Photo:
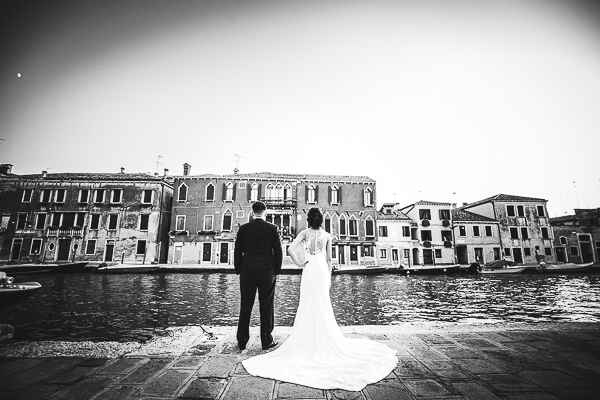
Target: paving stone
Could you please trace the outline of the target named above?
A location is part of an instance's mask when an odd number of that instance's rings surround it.
[[[141,384],[147,381],[157,374],[167,366],[172,360],[165,358],[154,358],[149,360],[145,363],[141,365],[135,370],[130,374],[119,381],[119,384]]]
[[[477,375],[480,379],[495,389],[502,392],[525,392],[538,391],[541,389],[522,378],[512,374],[480,374],[482,375]]]
[[[415,336],[422,340],[423,341],[428,344],[439,345],[455,345],[456,343],[450,339],[442,335],[436,334],[416,334]]]
[[[213,349],[215,349],[216,344],[208,344],[202,343],[191,347],[191,348],[186,351],[185,355],[194,356],[200,356],[209,354]]]
[[[46,361],[46,360],[41,358],[37,359],[31,358],[11,358],[10,361],[5,362],[0,365],[0,379],[1,379],[7,376],[13,375],[27,369],[32,368]]]
[[[183,356],[176,361],[172,368],[181,368],[185,369],[192,368],[198,368],[202,362],[203,362],[207,359],[205,357],[189,356]]]
[[[462,369],[475,374],[478,373],[499,373],[508,372],[508,370],[495,364],[489,360],[483,359],[458,359],[453,361],[454,363]]]
[[[556,391],[556,393],[561,399],[570,400],[598,400],[598,388],[589,389],[574,390],[560,391]]]
[[[564,349],[565,347],[565,343],[556,342],[540,341],[538,342],[527,342],[527,345],[533,347],[537,349],[546,351],[551,353],[556,351],[560,351]]]
[[[517,375],[522,377],[535,384],[546,389],[550,388],[555,389],[562,389],[582,387],[587,385],[586,383],[563,372],[548,370],[528,370],[517,372]]]
[[[13,375],[6,377],[0,381],[0,386],[5,390],[19,390],[40,382],[47,380],[76,365],[81,360],[75,359],[58,358],[54,359],[44,359],[42,363]]]
[[[451,346],[453,347],[446,347],[436,346],[434,349],[443,355],[447,358],[451,359],[472,358],[481,358],[481,356],[465,347]]]
[[[469,400],[496,400],[501,398],[497,396],[487,387],[478,382],[454,382],[451,384],[458,392],[464,396]]]
[[[478,336],[490,341],[500,343],[510,342],[514,342],[516,340],[514,339],[506,336],[501,334],[502,333],[490,332],[478,332],[477,335]]]
[[[120,385],[118,386],[110,386],[105,390],[101,392],[90,400],[118,400],[126,398],[139,389],[135,386],[128,386]]]
[[[560,398],[552,394],[548,393],[544,392],[546,393],[525,394],[509,395],[505,397],[505,399],[510,400],[559,400]]]
[[[281,382],[278,386],[276,396],[279,399],[294,399],[298,398],[307,399],[321,399],[325,398],[325,394],[323,390],[304,386],[285,382]]]
[[[239,348],[237,343],[231,342],[227,342],[218,348],[218,353],[225,354],[241,354],[241,350]]]
[[[235,367],[234,371],[233,372],[234,374],[243,375],[249,375],[249,374],[243,365],[242,362],[239,362]]]
[[[173,396],[177,391],[188,379],[192,373],[190,372],[178,370],[166,370],[143,387],[142,393],[153,396]]]
[[[69,370],[58,376],[46,382],[46,383],[51,384],[69,384],[73,383],[82,378],[91,371],[95,369],[95,367],[81,367],[81,366]]]
[[[351,391],[341,390],[328,390],[329,399],[336,400],[365,400],[365,397],[361,391]]]
[[[446,360],[448,358],[438,352],[427,346],[418,346],[407,344],[409,345],[404,345],[408,353],[420,360],[426,359],[439,360]]]
[[[472,338],[474,339],[461,340],[457,340],[458,343],[462,345],[467,347],[482,348],[495,348],[499,346],[497,346],[491,342],[487,340],[480,338]]]
[[[219,378],[227,378],[234,369],[234,368],[239,361],[237,357],[226,356],[210,357],[206,362],[201,365],[196,375],[199,377],[210,378],[210,377]]]
[[[114,375],[126,374],[130,372],[137,367],[140,363],[144,362],[149,359],[141,358],[120,358],[115,361],[95,371],[95,374],[116,374]]]
[[[53,394],[64,388],[64,386],[58,385],[45,385],[42,384],[38,385],[33,385],[23,390],[18,391],[10,400],[37,400],[50,398]]]
[[[505,331],[501,334],[520,342],[525,341],[533,341],[540,340],[534,336],[535,332],[523,331]]]
[[[579,366],[579,365],[567,363],[559,363],[551,365],[554,369],[562,371],[575,376],[588,382],[593,384],[597,384],[600,380],[600,372]]]
[[[227,379],[209,378],[195,378],[178,398],[183,399],[217,399],[227,383]]]
[[[86,366],[101,367],[106,365],[111,359],[105,358],[96,358],[94,359],[86,359],[79,364],[79,366]]]
[[[404,385],[417,397],[437,397],[450,396],[457,393],[451,392],[448,388],[444,386],[437,381],[432,379],[407,379],[403,381]]]
[[[66,388],[54,394],[50,399],[53,400],[88,400],[90,399],[99,392],[108,387],[111,383],[111,379],[108,377],[88,377],[72,385],[66,386]]]
[[[411,357],[398,357],[398,363],[393,372],[400,377],[433,377],[433,373],[422,364]]]
[[[371,340],[379,340],[377,341],[389,340],[389,339],[386,335],[382,334],[372,333],[368,333],[364,335]]]
[[[520,354],[512,351],[490,350],[483,350],[480,352],[486,358],[491,359],[496,364],[507,370],[537,369],[541,364],[527,355]]]
[[[274,383],[272,380],[250,376],[248,377],[233,377],[228,388],[227,388],[223,397],[223,400],[237,400],[241,399],[248,400],[268,400],[272,398]]]
[[[367,397],[374,400],[398,400],[413,399],[415,398],[399,380],[388,380],[386,381],[381,381],[375,384],[367,385],[363,392],[365,392]]]
[[[427,360],[421,361],[430,369],[439,377],[445,380],[468,379],[473,378],[458,367],[452,363],[447,361]]]

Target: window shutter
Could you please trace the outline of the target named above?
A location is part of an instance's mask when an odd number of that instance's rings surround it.
[[[236,197],[236,190],[237,184],[234,183],[233,188],[233,195],[232,200],[235,201]]]
[[[365,206],[367,205],[366,203],[366,189],[363,189],[363,206],[367,207]]]
[[[342,205],[342,188],[340,185],[337,190],[338,195],[337,198],[338,204]]]
[[[260,200],[261,198],[261,194],[262,184],[259,184],[258,187],[258,195],[257,199]]]
[[[330,186],[328,186],[328,204],[331,204],[332,200],[332,187]]]
[[[308,186],[305,185],[305,202],[308,203]]]
[[[225,183],[223,183],[222,186],[222,199],[223,201],[226,200],[226,194],[227,188]]]
[[[251,199],[252,188],[251,184],[250,186],[247,186],[247,199],[249,203]]]
[[[316,186],[315,189],[315,203],[318,203],[318,192],[319,186]]]

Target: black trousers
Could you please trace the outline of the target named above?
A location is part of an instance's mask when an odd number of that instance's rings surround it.
[[[251,314],[255,299],[257,290],[259,295],[260,327],[262,346],[266,346],[273,342],[272,332],[274,327],[274,297],[276,280],[276,276],[272,269],[255,270],[242,268],[240,275],[240,289],[241,293],[240,310],[240,314],[238,323],[237,338],[239,347],[245,347],[250,337],[249,329]]]

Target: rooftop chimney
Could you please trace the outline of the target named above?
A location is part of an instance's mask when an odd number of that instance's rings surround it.
[[[11,174],[12,166],[14,165],[10,164],[0,164],[0,175],[4,175]]]
[[[167,176],[169,170],[166,168],[164,170],[164,176]]]
[[[43,170],[42,172],[42,176],[44,179],[47,175],[47,171]]]
[[[120,168],[122,174],[123,173],[125,172],[125,168],[123,167]]]
[[[183,168],[183,175],[186,176],[190,174],[191,167],[192,166],[187,163],[184,163]]]

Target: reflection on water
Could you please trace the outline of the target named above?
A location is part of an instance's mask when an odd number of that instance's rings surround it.
[[[173,326],[196,325],[215,325],[236,326],[239,307],[239,293],[238,278],[235,274],[158,274],[134,275],[71,274],[67,275],[34,275],[27,279],[40,282],[44,288],[24,303],[12,306],[0,312],[0,323],[8,323],[16,327],[18,339],[30,339],[145,340],[153,335],[155,330]],[[571,321],[600,322],[600,275],[555,275],[472,276],[459,274],[452,276],[408,276],[390,275],[368,276],[337,275],[333,277],[331,295],[336,317],[340,325],[377,325],[424,321],[467,322],[475,320],[481,322],[499,322],[526,321],[530,322]],[[277,284],[275,306],[276,325],[292,326],[299,299],[300,275],[280,275]],[[257,302],[254,309],[252,324],[259,325]]]

